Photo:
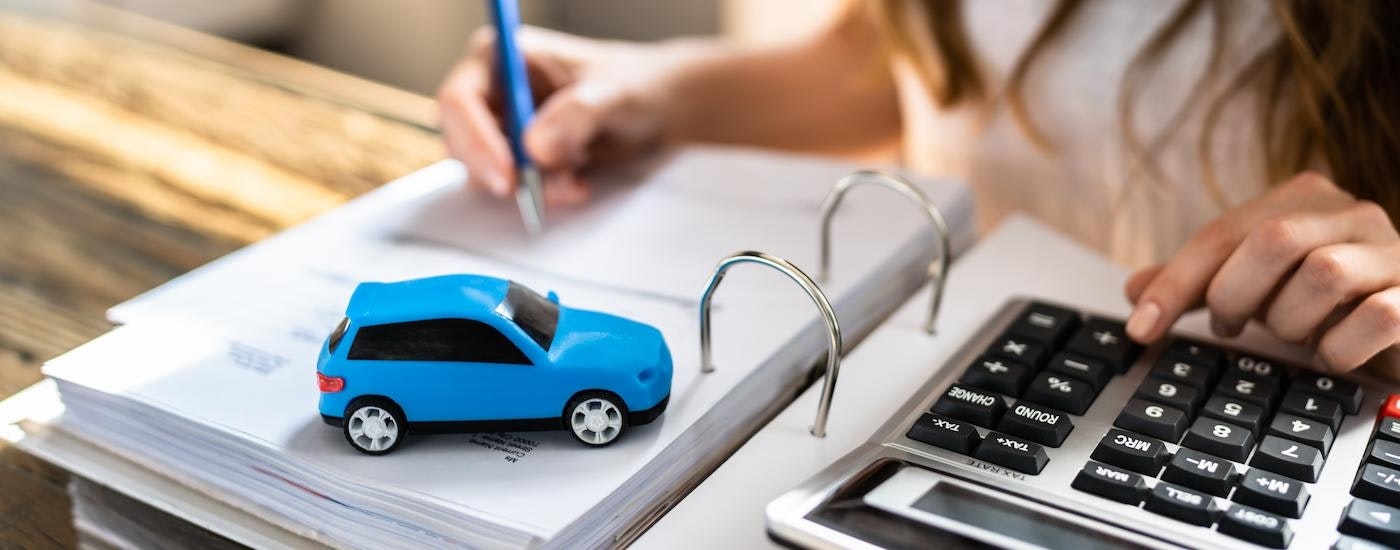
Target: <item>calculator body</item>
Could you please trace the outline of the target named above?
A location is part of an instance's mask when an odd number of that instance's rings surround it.
[[[1215,423],[1200,408],[1186,416],[1187,431],[1155,438],[1121,428],[1125,406],[1135,399],[1150,413],[1174,409],[1155,400],[1142,400],[1144,390],[1164,379],[1154,365],[1169,362],[1172,337],[1145,349],[1129,350],[1123,370],[1107,378],[1081,414],[1059,412],[1060,421],[1074,424],[1067,434],[1040,433],[1041,443],[1005,434],[999,421],[984,422],[992,428],[934,412],[942,399],[953,393],[980,405],[988,393],[1006,404],[1002,417],[1027,400],[967,383],[968,371],[1021,323],[1034,306],[1072,311],[1078,331],[1092,320],[1117,324],[1117,337],[1125,340],[1119,319],[1108,319],[1046,302],[1017,297],[1003,306],[862,446],[767,506],[769,537],[786,545],[815,548],[995,546],[1013,548],[1233,548],[1254,546],[1284,548],[1379,548],[1376,539],[1400,546],[1400,530],[1392,540],[1385,529],[1400,525],[1400,516],[1375,524],[1390,508],[1371,500],[1352,510],[1355,480],[1367,464],[1378,429],[1388,425],[1400,443],[1400,423],[1379,414],[1397,388],[1358,372],[1322,386],[1356,384],[1358,397],[1353,412],[1342,414],[1314,480],[1305,482],[1251,465],[1288,391],[1301,389],[1290,374],[1282,378],[1262,426],[1243,456],[1217,457],[1237,450],[1193,439],[1189,448],[1181,444],[1199,419],[1210,436]],[[1129,451],[1150,440],[1167,454],[1153,467],[1124,468],[1099,450],[1112,432],[1130,437],[1119,439]],[[1215,472],[1234,471],[1227,490],[1188,478],[1161,481],[1178,455],[1199,462],[1213,457]],[[1289,511],[1286,498],[1244,506],[1230,497],[1244,497],[1240,487],[1248,479],[1263,489],[1303,490],[1304,503]],[[1206,385],[1218,385],[1240,357],[1297,370],[1297,363],[1228,350],[1228,345],[1193,339],[1194,345],[1223,349],[1223,363]],[[974,445],[965,448],[960,437],[939,440],[937,446],[910,436],[931,418],[945,427],[975,428]],[[996,440],[1014,452],[1037,450],[1044,453],[1044,461],[978,453],[975,449]],[[1068,371],[1049,371],[1043,362],[1032,369],[1044,388],[1060,393],[1071,376],[1045,376]],[[1093,471],[1111,480],[1124,479],[1123,486],[1107,488],[1082,481],[1091,463],[1104,467]],[[1338,533],[1344,514],[1371,515],[1369,525],[1348,525],[1347,530],[1364,536]],[[1211,520],[1172,507],[1177,499],[1191,505],[1202,504]],[[1022,416],[1047,420],[1036,411],[1059,411],[1030,402]],[[1289,451],[1292,438],[1270,438],[1274,453]],[[1048,345],[1047,353],[1065,352],[1070,335]],[[1267,526],[1262,532],[1242,532],[1252,521]],[[1392,494],[1368,495],[1396,506]],[[1209,388],[1202,390],[1199,405],[1214,397]],[[1199,453],[1200,446],[1219,453]]]

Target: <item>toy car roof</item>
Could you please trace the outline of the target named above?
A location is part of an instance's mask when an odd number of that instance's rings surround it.
[[[348,303],[346,314],[354,323],[365,325],[454,317],[477,317],[492,312],[504,299],[510,283],[506,279],[470,274],[454,274],[397,282],[367,282],[359,284]]]

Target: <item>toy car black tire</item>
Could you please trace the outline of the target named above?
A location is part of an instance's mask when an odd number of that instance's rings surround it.
[[[407,420],[402,411],[393,401],[384,398],[370,397],[361,397],[353,400],[347,405],[342,424],[342,430],[347,442],[358,451],[371,455],[381,455],[389,453],[399,446],[407,435]]]
[[[605,447],[617,441],[628,427],[629,413],[625,403],[614,393],[602,391],[584,391],[574,396],[565,407],[563,417],[564,428],[579,442],[590,447]]]

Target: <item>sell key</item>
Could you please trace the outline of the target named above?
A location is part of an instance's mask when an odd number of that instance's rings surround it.
[[[1146,510],[1199,526],[1209,526],[1214,523],[1218,510],[1212,498],[1208,495],[1165,482],[1159,482],[1151,491],[1144,506]]]

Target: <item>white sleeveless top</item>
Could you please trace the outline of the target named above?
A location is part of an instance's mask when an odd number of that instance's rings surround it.
[[[1157,154],[1158,178],[1130,165],[1132,152],[1121,129],[1118,102],[1124,72],[1141,49],[1178,8],[1179,2],[1091,1],[1082,6],[1069,23],[1033,63],[1021,89],[1032,120],[1054,149],[1041,151],[1017,127],[1004,101],[962,105],[945,110],[937,107],[910,63],[897,61],[895,71],[904,117],[904,164],[917,173],[962,178],[972,186],[977,200],[980,231],[990,229],[1011,212],[1026,212],[1131,268],[1165,261],[1193,232],[1223,212],[1206,185],[1198,152],[1204,113],[1233,76],[1279,32],[1266,2],[1236,2],[1226,27],[1220,76],[1208,83],[1202,80],[1210,53],[1214,21],[1204,9],[1173,41],[1156,65],[1147,71],[1134,107],[1137,141],[1149,144],[1174,118],[1195,88],[1204,84],[1206,91]],[[964,2],[964,24],[987,91],[1000,93],[1016,61],[1048,15],[1053,3],[1040,0],[977,0]],[[1213,173],[1229,205],[1237,205],[1267,189],[1255,100],[1244,91],[1235,95],[1214,131]]]

